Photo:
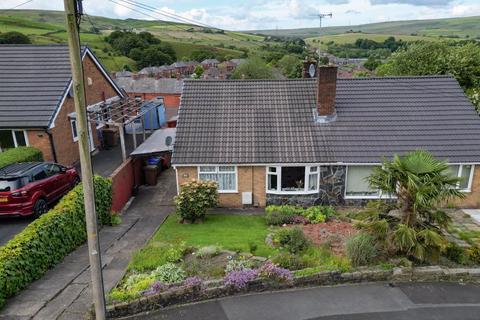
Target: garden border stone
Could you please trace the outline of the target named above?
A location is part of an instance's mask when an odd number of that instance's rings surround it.
[[[360,270],[342,273],[338,271],[322,272],[310,275],[294,277],[293,281],[285,282],[276,282],[269,279],[257,279],[250,281],[244,289],[238,290],[224,285],[222,280],[212,280],[196,286],[189,287],[185,286],[177,287],[161,293],[140,298],[130,302],[116,303],[107,306],[107,318],[118,318],[133,315],[143,312],[161,309],[172,305],[202,301],[234,295],[255,292],[271,291],[299,287],[330,285],[369,282],[402,282],[415,281],[419,282],[430,281],[473,282],[480,282],[480,268],[448,268],[440,266],[428,266],[424,267],[398,267],[391,270],[377,269]]]

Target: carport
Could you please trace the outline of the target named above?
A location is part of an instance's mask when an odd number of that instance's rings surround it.
[[[143,129],[141,133],[145,142],[147,128],[151,134],[161,126],[161,117],[158,110],[163,104],[163,98],[160,97],[146,103],[129,98],[112,102],[100,104],[88,110],[88,120],[97,124],[97,126],[102,125],[118,127],[123,161],[127,161],[127,154],[125,140],[125,127],[129,125],[132,131],[133,147],[135,150],[137,147],[137,138],[136,125],[139,119]]]

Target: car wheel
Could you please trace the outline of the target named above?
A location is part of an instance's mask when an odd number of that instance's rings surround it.
[[[34,215],[35,217],[39,217],[45,213],[48,212],[48,206],[47,202],[43,199],[40,199],[35,203],[34,208]]]

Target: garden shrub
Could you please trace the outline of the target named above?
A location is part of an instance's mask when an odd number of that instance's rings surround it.
[[[291,270],[297,270],[305,268],[307,266],[300,256],[293,254],[289,252],[282,251],[271,258],[272,262],[280,266],[281,267]]]
[[[296,253],[300,252],[304,250],[310,246],[310,242],[306,237],[301,228],[297,227],[291,228],[283,228],[278,230],[274,235],[273,239],[275,243],[286,250],[291,253]]]
[[[365,233],[361,233],[355,236],[354,236],[347,240],[346,245],[346,252],[353,265],[356,266],[367,265],[373,262],[373,261],[377,255],[377,251],[374,245],[374,241],[373,237]]]
[[[313,206],[305,209],[297,206],[287,205],[275,206],[277,205],[271,205],[266,208],[266,220],[267,224],[272,225],[278,225],[299,223],[303,224],[307,222],[312,223],[320,223],[324,222],[336,214],[334,208],[330,206]]]
[[[276,225],[291,224],[297,216],[302,216],[303,209],[299,207],[290,205],[283,205],[279,206],[275,205],[271,205],[267,206],[265,210],[266,214],[265,218],[268,225]]]
[[[216,182],[212,181],[195,181],[197,180],[182,184],[180,193],[174,199],[176,206],[177,213],[180,215],[183,220],[195,221],[195,220],[204,218],[205,215],[208,209],[217,206],[218,202],[218,186]]]
[[[236,259],[232,259],[227,262],[225,269],[225,274],[229,273],[233,271],[240,271],[246,269],[250,269],[253,267],[253,263],[249,260],[248,260],[243,257],[240,257]]]
[[[186,277],[185,271],[181,268],[172,263],[168,263],[158,267],[158,268],[151,273],[151,274],[154,279],[166,284],[170,284],[182,282]]]
[[[10,297],[24,288],[34,280],[38,279],[48,270],[63,259],[66,255],[85,242],[87,237],[85,219],[82,184],[80,184],[62,198],[58,204],[48,212],[29,224],[23,231],[18,234],[3,247],[0,247],[0,300]],[[94,180],[95,188],[95,199],[98,218],[101,223],[105,224],[110,222],[111,195],[111,180],[96,176]]]
[[[472,263],[477,264],[475,265],[480,265],[480,246],[476,245],[474,245],[469,249],[468,253],[468,257]]]
[[[464,263],[466,258],[465,255],[464,249],[459,246],[455,243],[454,242],[450,242],[447,246],[445,252],[445,257],[452,261],[457,263],[462,264]]]
[[[12,148],[0,153],[0,168],[1,168],[14,163],[27,162],[43,161],[42,151],[32,147],[18,147],[16,148]]]

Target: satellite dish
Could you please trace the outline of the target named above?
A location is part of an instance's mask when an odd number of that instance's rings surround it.
[[[165,140],[166,147],[167,146],[171,146],[173,141],[173,138],[171,136],[167,136]]]
[[[315,77],[316,71],[315,65],[314,64],[310,64],[309,69],[309,74],[311,78]]]

